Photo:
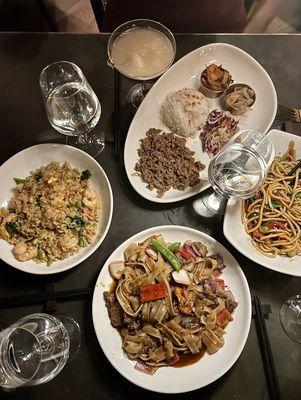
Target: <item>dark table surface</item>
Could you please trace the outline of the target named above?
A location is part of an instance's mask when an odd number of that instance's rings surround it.
[[[301,292],[301,279],[271,271],[257,265],[237,252],[226,240],[222,232],[223,217],[201,218],[192,209],[192,198],[177,204],[161,205],[149,202],[140,197],[131,187],[124,172],[122,157],[118,162],[114,158],[114,149],[111,140],[114,127],[113,115],[114,109],[114,74],[106,65],[106,53],[107,35],[31,34],[0,33],[0,104],[1,132],[0,159],[1,163],[22,149],[38,143],[53,142],[64,142],[64,137],[51,129],[45,114],[38,83],[39,74],[44,66],[57,60],[69,60],[79,64],[102,103],[102,125],[108,139],[105,150],[97,159],[109,177],[114,195],[114,212],[111,227],[105,240],[96,252],[80,265],[69,271],[53,276],[35,276],[20,272],[1,262],[0,267],[0,297],[43,292],[47,283],[54,282],[56,290],[93,287],[102,265],[114,249],[126,239],[136,233],[152,226],[167,224],[183,225],[198,229],[214,237],[226,246],[238,260],[248,280],[252,294],[259,294],[263,303],[270,304],[272,313],[266,322],[273,352],[283,400],[301,399],[300,371],[301,359],[301,346],[289,339],[282,330],[279,321],[279,307],[289,296]],[[59,312],[71,314],[80,323],[83,339],[81,350],[76,357],[52,382],[36,387],[29,387],[7,392],[0,391],[0,399],[94,399],[99,398],[116,400],[121,399],[137,400],[141,398],[155,399],[158,395],[139,388],[125,380],[108,362],[98,344],[93,327],[91,313],[91,298],[59,303]],[[300,106],[301,80],[300,70],[301,62],[301,36],[295,35],[260,36],[254,35],[197,35],[177,35],[177,58],[198,47],[211,42],[226,42],[237,46],[251,54],[269,73],[275,85],[280,104],[290,106]],[[189,394],[185,394],[185,398],[228,399],[267,399],[268,395],[263,366],[254,323],[253,321],[245,348],[235,365],[221,378],[213,384]],[[44,311],[42,305],[0,310],[0,324],[11,324],[23,315]],[[128,79],[121,78],[121,115],[120,128],[124,138],[133,115],[125,104],[125,94],[131,83]],[[183,395],[175,395],[179,400]]]

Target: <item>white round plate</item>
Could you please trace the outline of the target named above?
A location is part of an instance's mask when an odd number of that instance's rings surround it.
[[[296,256],[292,258],[281,256],[277,256],[273,258],[264,255],[259,252],[252,246],[250,236],[246,233],[242,223],[241,210],[241,202],[228,202],[225,214],[223,229],[224,234],[228,241],[241,253],[258,264],[275,271],[295,276],[301,276],[301,256]],[[273,142],[275,149],[275,155],[282,155],[287,149],[290,141],[292,140],[296,143],[297,159],[300,159],[301,155],[301,138],[283,131],[275,130],[268,131],[267,137]]]
[[[187,227],[170,225],[150,228],[131,237],[118,247],[107,260],[103,267],[97,280],[93,298],[92,311],[93,321],[96,334],[103,351],[108,359],[117,371],[132,383],[149,390],[162,393],[179,393],[191,391],[202,387],[216,380],[229,370],[239,356],[244,346],[248,336],[251,319],[251,299],[247,281],[239,265],[232,255],[216,240],[201,232]],[[212,355],[206,354],[196,363],[182,368],[166,367],[159,368],[153,376],[134,370],[135,362],[128,359],[122,349],[121,338],[117,330],[111,326],[103,297],[103,293],[109,289],[112,282],[108,269],[109,264],[114,260],[123,259],[123,252],[130,243],[143,241],[148,237],[155,234],[162,234],[166,240],[171,242],[188,240],[201,241],[206,244],[210,253],[219,253],[223,258],[226,267],[222,276],[230,287],[239,304],[234,313],[234,321],[229,324],[226,329],[225,344],[218,352]]]
[[[18,153],[5,162],[0,168],[0,180],[1,184],[0,201],[0,207],[7,207],[9,202],[13,195],[13,190],[16,186],[13,177],[23,178],[29,175],[30,171],[46,165],[53,161],[58,161],[60,162],[69,161],[73,167],[83,170],[89,169],[92,173],[91,182],[91,186],[99,193],[101,208],[97,235],[93,243],[84,248],[74,255],[69,257],[64,260],[55,262],[49,266],[45,264],[38,264],[31,260],[24,262],[20,262],[15,259],[12,253],[12,246],[0,238],[0,256],[3,261],[15,268],[27,273],[46,275],[65,271],[79,264],[92,254],[99,246],[105,238],[111,223],[113,208],[113,197],[111,187],[108,179],[104,171],[94,158],[77,148],[61,144],[40,144],[28,148]]]
[[[179,201],[192,196],[210,187],[208,180],[207,170],[210,160],[207,153],[203,153],[201,141],[198,136],[196,138],[187,140],[187,145],[195,154],[195,159],[202,162],[206,167],[199,176],[203,180],[200,184],[182,191],[174,189],[167,191],[162,198],[156,198],[156,190],[150,191],[139,176],[133,175],[135,166],[139,158],[136,150],[140,147],[139,140],[144,138],[148,129],[155,128],[170,131],[161,121],[160,110],[161,105],[168,93],[186,87],[198,90],[200,86],[200,74],[209,63],[222,64],[224,68],[230,71],[235,83],[246,83],[254,89],[256,94],[256,102],[250,111],[240,117],[239,128],[256,130],[260,132],[267,132],[275,118],[277,107],[277,98],[275,89],[272,81],[268,74],[260,64],[248,54],[235,46],[223,43],[216,43],[203,46],[189,53],[173,65],[153,86],[138,109],[128,131],[125,146],[124,157],[126,172],[129,180],[134,189],[143,197],[151,201],[161,203],[169,203]],[[221,108],[219,99],[208,99],[210,109]]]

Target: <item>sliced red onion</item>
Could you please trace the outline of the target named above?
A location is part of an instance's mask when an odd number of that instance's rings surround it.
[[[210,286],[212,292],[215,293],[218,285],[217,282],[213,281]]]
[[[200,134],[200,138],[202,141],[202,147],[204,152],[206,151],[215,155],[229,139],[237,131],[238,127],[238,121],[235,120],[230,113],[218,110],[214,110],[209,113],[205,126]],[[223,132],[218,133],[217,130],[222,127]],[[218,134],[212,137],[212,135],[215,131]]]
[[[196,254],[193,249],[191,245],[186,245],[188,244],[184,245],[185,250],[194,258],[196,257]]]
[[[189,276],[186,270],[182,269],[178,272],[176,271],[172,272],[172,276],[175,282],[180,284],[187,285],[187,286],[191,284],[191,281]]]
[[[187,271],[190,272],[192,272],[195,267],[195,263],[196,262],[192,261],[184,264],[182,264],[182,268]]]
[[[149,375],[154,375],[154,374],[158,368],[156,367],[145,365],[144,363],[140,362],[136,362],[134,369],[135,369],[141,372],[145,373]]]
[[[153,249],[149,247],[147,248],[146,248],[145,252],[147,255],[155,260],[157,260],[158,256],[157,252]]]

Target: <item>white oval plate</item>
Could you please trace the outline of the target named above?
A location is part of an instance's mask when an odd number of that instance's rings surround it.
[[[94,292],[92,308],[93,323],[98,340],[107,358],[118,372],[131,382],[143,388],[160,393],[179,393],[191,391],[202,387],[216,380],[228,371],[238,358],[244,346],[248,336],[251,320],[251,299],[247,281],[239,265],[232,255],[217,241],[204,233],[187,227],[170,225],[150,228],[133,236],[120,245],[107,260],[102,269],[97,280]],[[234,321],[229,324],[226,330],[225,345],[216,353],[212,355],[205,354],[197,363],[181,368],[166,367],[160,368],[151,376],[134,369],[135,362],[128,359],[121,348],[122,342],[118,331],[111,326],[103,297],[103,293],[109,289],[112,282],[108,269],[109,264],[114,260],[123,259],[123,252],[128,245],[133,242],[140,242],[152,235],[160,233],[163,235],[165,239],[171,242],[179,241],[183,242],[188,239],[205,242],[210,253],[219,253],[223,258],[226,267],[223,273],[223,277],[232,290],[235,297],[239,304],[234,313]]]
[[[275,271],[295,276],[301,276],[301,256],[296,256],[292,258],[281,256],[277,256],[273,258],[266,256],[255,250],[251,243],[251,240],[248,234],[246,233],[242,223],[241,212],[241,206],[240,202],[228,202],[225,214],[223,229],[224,234],[228,241],[241,253],[258,264]],[[277,130],[271,130],[267,135],[274,145],[275,149],[275,155],[281,155],[286,151],[291,140],[295,141],[296,144],[297,158],[301,158],[301,137]]]
[[[160,107],[168,93],[186,87],[199,89],[200,74],[209,63],[221,64],[231,73],[235,83],[243,82],[249,85],[256,91],[256,101],[252,109],[240,118],[239,126],[241,130],[248,128],[262,132],[267,132],[275,118],[277,107],[277,96],[272,80],[260,64],[248,54],[235,46],[223,43],[207,44],[191,52],[174,64],[154,85],[138,109],[130,126],[125,143],[124,157],[126,172],[129,180],[134,189],[143,197],[151,201],[161,203],[169,203],[179,201],[192,196],[206,189],[210,186],[207,175],[207,167],[210,161],[208,154],[203,152],[200,138],[187,139],[187,146],[195,152],[195,159],[201,161],[206,167],[200,174],[201,179],[206,180],[193,187],[182,191],[173,189],[166,192],[162,198],[157,198],[155,190],[151,191],[146,188],[146,183],[138,176],[133,175],[135,166],[138,159],[137,149],[140,147],[139,140],[143,138],[149,128],[160,128],[166,131],[170,131],[162,122],[160,116]],[[210,109],[221,108],[218,104],[219,100],[208,99]]]
[[[0,168],[0,180],[1,184],[0,201],[0,207],[6,207],[13,195],[13,189],[17,186],[12,178],[16,177],[23,178],[29,175],[30,171],[46,165],[53,161],[69,161],[73,167],[83,170],[88,169],[92,172],[91,185],[100,195],[101,209],[97,235],[93,243],[84,248],[74,255],[69,257],[64,260],[55,262],[50,266],[43,264],[38,264],[31,260],[24,262],[20,262],[15,259],[12,253],[12,246],[0,238],[0,256],[3,261],[15,268],[27,273],[46,275],[65,271],[79,264],[92,254],[97,249],[104,239],[107,233],[111,223],[113,208],[113,197],[111,187],[108,179],[104,171],[98,163],[90,156],[86,153],[74,147],[61,144],[40,144],[28,148],[18,153],[5,162]]]

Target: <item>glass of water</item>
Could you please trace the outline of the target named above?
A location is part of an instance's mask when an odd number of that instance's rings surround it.
[[[101,107],[98,99],[95,93],[89,84],[80,68],[76,65],[67,61],[59,61],[46,66],[41,73],[39,81],[49,122],[55,130],[67,136],[66,141],[67,143],[77,147],[95,157],[103,150],[105,143],[105,139],[104,134],[100,128],[93,130],[99,122],[101,111]]]
[[[211,195],[203,198],[202,200],[207,209],[214,213],[223,213],[224,211],[227,199],[231,198],[236,199],[242,199],[250,197],[257,191],[263,183],[269,167],[273,161],[275,154],[274,146],[268,138],[262,133],[250,130],[246,130],[239,132],[233,136],[227,144],[214,156],[209,165],[208,172],[208,177],[214,191]]]
[[[62,317],[58,318],[47,314],[38,313],[24,317],[8,328],[0,332],[0,386],[7,388],[14,388],[22,386],[29,386],[36,385],[47,382],[54,378],[62,369],[70,357],[71,351],[78,350],[80,343],[80,330],[78,324],[71,317]]]
[[[282,306],[280,310],[280,319],[281,325],[286,334],[293,340],[301,344],[301,295],[297,294],[289,298]]]

